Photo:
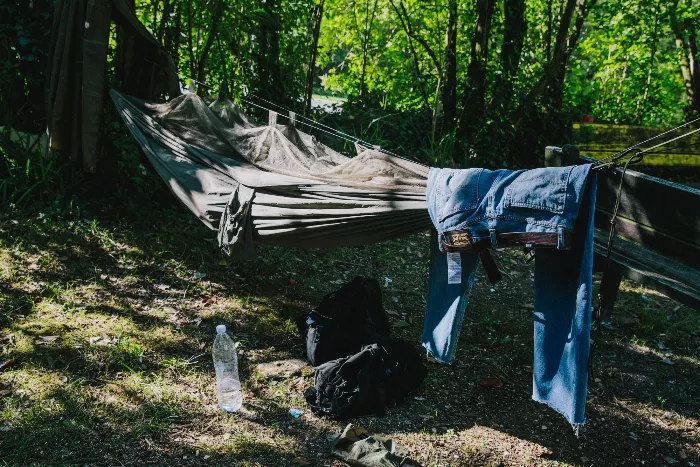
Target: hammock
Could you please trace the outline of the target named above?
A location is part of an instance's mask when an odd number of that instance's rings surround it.
[[[370,244],[426,230],[432,226],[426,207],[426,190],[428,167],[373,149],[357,147],[358,155],[352,158],[342,155],[291,125],[257,125],[226,98],[219,98],[208,107],[200,97],[187,93],[167,103],[149,103],[111,90],[111,95],[118,112],[156,170],[179,200],[211,229],[218,231],[219,244],[228,253],[243,260],[255,258],[254,243],[298,247],[334,247]]]

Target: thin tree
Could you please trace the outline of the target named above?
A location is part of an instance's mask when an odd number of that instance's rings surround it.
[[[311,18],[313,27],[312,34],[312,39],[309,54],[309,60],[306,81],[305,106],[305,113],[310,115],[313,91],[313,87],[316,74],[315,71],[318,52],[318,45],[321,25],[323,16],[325,0],[317,0],[317,2],[312,10]]]
[[[652,33],[651,40],[649,60],[649,64],[647,70],[647,76],[643,96],[641,100],[638,100],[637,107],[637,115],[636,119],[639,124],[643,123],[643,120],[646,108],[649,92],[651,85],[654,66],[655,56],[657,51],[660,16],[661,0],[658,0],[654,9],[654,25]]]
[[[457,48],[457,16],[458,12],[456,0],[449,0],[447,26],[445,36],[444,67],[443,66],[444,74],[441,75],[442,89],[443,127],[443,133],[447,134],[453,131],[455,127],[455,123],[457,103]]]
[[[470,54],[470,60],[467,70],[464,92],[461,101],[461,113],[457,127],[457,133],[461,139],[469,137],[483,117],[484,111],[486,87],[486,77],[488,50],[491,23],[495,0],[477,0],[477,10],[475,31],[471,41]]]
[[[688,102],[687,113],[692,114],[700,112],[700,68],[697,42],[695,25],[691,18],[685,17],[680,22],[678,16],[678,0],[675,0],[670,8],[670,20],[672,29],[676,38],[676,45],[679,50],[679,65]],[[690,4],[687,0],[685,3]]]

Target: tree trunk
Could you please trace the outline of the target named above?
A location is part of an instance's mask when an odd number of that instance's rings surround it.
[[[154,34],[157,33],[158,29],[157,15],[158,11],[159,1],[157,0],[152,0],[152,10],[153,16],[152,21],[151,30]]]
[[[166,30],[172,6],[170,0],[163,0],[163,10],[160,22],[158,28],[156,36],[159,42],[167,46],[164,42],[164,38],[166,34]]]
[[[465,88],[461,102],[461,115],[457,127],[457,133],[462,138],[470,136],[475,130],[483,116],[486,85],[486,66],[488,55],[488,46],[491,22],[495,0],[477,0],[477,11],[475,32],[471,42],[470,61],[467,70]]]
[[[514,83],[518,71],[525,35],[527,31],[527,24],[525,18],[525,0],[504,0],[504,34],[501,52],[501,59],[502,73],[496,76],[494,88],[494,95],[492,108],[497,115],[504,115],[508,110],[513,93]]]
[[[686,17],[683,21],[683,27],[685,30],[687,41],[688,68],[690,75],[693,88],[693,94],[695,97],[694,104],[692,112],[696,115],[700,112],[700,65],[698,51],[697,34],[693,20],[691,17]],[[690,6],[692,0],[685,0],[685,3]]]
[[[366,97],[366,69],[368,53],[369,39],[375,16],[378,2],[378,0],[374,0],[372,11],[370,16],[369,5],[370,0],[367,0],[365,16],[365,22],[363,32],[363,38],[362,53],[363,53],[360,84],[360,101],[363,102]]]
[[[206,68],[210,52],[217,34],[220,22],[223,12],[223,0],[214,0],[218,2],[215,4],[211,19],[211,27],[204,46],[197,63],[197,80],[200,83],[197,88],[198,94],[203,97],[206,91],[205,87],[202,83],[206,83]]]
[[[280,20],[280,0],[260,0],[260,9],[265,12],[260,17],[260,44],[257,58],[258,66],[258,95],[268,100],[278,101],[279,104],[284,106],[288,103],[286,97],[285,87],[281,77],[279,40]]]
[[[661,5],[660,0],[656,2],[655,12],[654,27],[651,40],[649,63],[647,74],[647,78],[643,95],[641,102],[638,106],[637,123],[642,124],[645,113],[651,82],[654,65],[654,61],[657,48],[658,39],[659,17],[659,12]]]
[[[676,47],[681,50],[679,63],[688,102],[687,108],[685,109],[687,118],[691,118],[700,112],[700,68],[697,42],[696,37],[696,30],[692,18],[686,18],[681,22],[679,22],[677,9],[679,1],[677,0],[670,6],[670,20],[672,29],[676,38]]]
[[[551,60],[545,65],[542,77],[536,83],[527,95],[526,95],[516,113],[514,121],[516,127],[524,115],[534,103],[536,99],[543,95],[547,89],[560,80],[563,64],[567,58],[567,37],[577,2],[586,0],[566,0],[566,5],[563,11],[556,39],[554,46]]]
[[[181,32],[182,22],[182,8],[183,0],[178,0],[175,19],[175,25],[173,30],[169,29],[166,41],[166,49],[171,55],[177,67],[179,63],[179,49]]]
[[[428,110],[430,110],[430,106],[425,87],[425,81],[421,70],[420,63],[413,41],[414,35],[410,21],[410,19],[405,9],[401,0],[399,2],[401,9],[398,8],[394,0],[390,0],[390,3],[395,11],[400,21],[408,40],[409,48],[413,60],[414,68],[414,78],[418,84],[418,88],[422,98],[424,107]]]
[[[258,82],[256,93],[260,96],[265,98],[269,97],[267,93],[270,81],[269,78],[268,62],[269,58],[268,45],[268,39],[269,21],[267,13],[268,8],[268,4],[265,0],[261,0],[259,7],[265,11],[265,15],[260,17],[259,25],[260,29],[257,60]]]
[[[193,0],[188,0],[188,12],[187,25],[188,33],[187,37],[188,41],[188,47],[190,74],[190,78],[194,77],[197,71],[196,60],[194,53],[193,34],[193,19],[194,15],[193,10]],[[191,88],[190,91],[194,91]]]
[[[315,72],[318,49],[318,44],[320,32],[320,28],[323,16],[324,6],[325,0],[319,0],[319,2],[314,8],[312,16],[313,24],[312,42],[310,47],[309,62],[307,73],[307,77],[305,103],[305,114],[309,115],[311,110],[311,106],[313,91],[313,87],[316,74]]]
[[[445,37],[445,48],[443,66],[444,75],[440,81],[443,83],[442,92],[443,122],[443,133],[447,134],[453,131],[455,127],[456,107],[457,103],[456,88],[456,75],[457,65],[456,56],[457,34],[457,21],[458,9],[456,0],[449,0],[447,25]]]
[[[547,107],[547,114],[545,120],[545,131],[557,144],[565,142],[568,128],[566,120],[562,114],[564,83],[566,76],[568,62],[570,57],[575,49],[578,40],[589,11],[595,4],[597,0],[578,0],[577,5],[577,15],[573,30],[568,36],[563,52],[554,69],[550,79],[549,84],[545,89],[543,94],[544,102]]]
[[[520,165],[533,167],[538,165],[542,143],[539,138],[544,134],[548,139],[547,144],[562,143],[565,138],[566,121],[561,112],[564,80],[566,75],[567,62],[575,47],[588,13],[597,0],[565,0],[561,10],[560,21],[550,59],[545,66],[541,77],[522,100],[520,105],[514,112],[511,124],[517,131],[510,143],[506,145],[510,154],[520,154]],[[571,24],[576,10],[578,10],[578,16],[570,34]],[[542,111],[535,110],[537,101],[541,102]],[[516,162],[511,156],[510,165]]]
[[[546,51],[546,59],[548,62],[551,58],[551,46],[552,34],[553,16],[552,18],[553,10],[553,0],[547,0],[547,28],[545,49]]]

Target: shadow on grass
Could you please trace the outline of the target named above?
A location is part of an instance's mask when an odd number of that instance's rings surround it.
[[[249,462],[265,465],[291,465],[296,456],[327,462],[327,436],[344,424],[307,418],[293,422],[287,413],[291,405],[303,404],[300,387],[257,379],[253,367],[259,361],[304,355],[291,319],[318,301],[322,295],[358,273],[377,277],[405,275],[416,290],[424,290],[427,264],[411,269],[413,263],[427,263],[427,259],[409,254],[404,241],[334,252],[261,248],[258,263],[221,263],[207,231],[181,211],[107,210],[100,214],[105,226],[72,228],[60,215],[46,225],[29,218],[0,235],[0,247],[18,252],[12,261],[37,269],[15,271],[15,279],[0,284],[3,301],[0,326],[23,333],[24,347],[8,349],[16,362],[2,381],[13,394],[3,400],[5,414],[12,414],[0,435],[0,451],[15,463],[101,464],[154,462],[168,465],[196,463]],[[419,393],[422,397],[391,408],[387,417],[359,417],[352,422],[383,434],[415,437],[430,447],[430,459],[469,464],[496,464],[503,461],[503,440],[511,436],[544,447],[549,459],[572,464],[620,465],[649,459],[654,464],[664,463],[664,457],[679,459],[678,451],[692,445],[697,438],[697,423],[684,430],[680,418],[697,422],[700,409],[697,339],[686,330],[696,322],[694,312],[681,308],[670,323],[665,316],[676,304],[662,297],[641,298],[641,292],[620,292],[620,325],[599,334],[600,343],[589,393],[587,436],[577,441],[564,418],[531,400],[532,319],[521,305],[532,300],[531,280],[507,280],[494,296],[480,277],[468,314],[455,365],[447,367],[429,364],[430,374]],[[248,415],[226,416],[214,408],[209,346],[217,323],[224,322],[245,348],[240,369],[246,384]],[[424,304],[418,291],[411,294],[387,288],[384,297],[388,310],[417,316],[412,326],[395,332],[418,346]],[[35,399],[12,374],[40,375],[54,382]],[[86,332],[103,331],[113,337],[124,325],[124,347],[89,345]],[[487,427],[502,444],[479,446],[468,434],[476,427]],[[494,374],[505,381],[503,389],[480,388],[478,379]],[[454,433],[472,444],[468,450],[444,444]],[[673,349],[673,365],[664,364],[659,342]],[[30,344],[40,336],[54,334],[67,337],[41,345]],[[170,399],[157,396],[157,391],[175,391],[177,385],[185,388]],[[177,309],[174,315],[163,312],[165,306]],[[692,451],[686,461],[699,463]],[[531,265],[518,269],[526,277]],[[689,326],[676,325],[690,318]],[[192,320],[204,316],[200,326]]]

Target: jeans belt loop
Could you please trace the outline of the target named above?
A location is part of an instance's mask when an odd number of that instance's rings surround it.
[[[493,248],[495,249],[498,248],[498,244],[496,231],[495,228],[490,228],[489,230],[492,247]]]
[[[557,227],[558,233],[557,249],[562,250],[564,250],[566,246],[565,243],[565,231],[564,227]]]

